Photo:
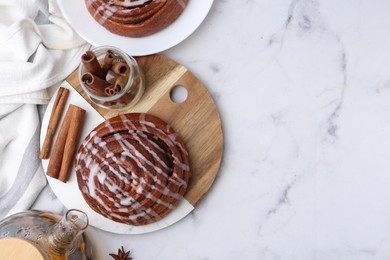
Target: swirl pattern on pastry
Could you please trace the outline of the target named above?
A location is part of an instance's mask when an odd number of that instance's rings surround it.
[[[139,113],[132,113],[114,117],[100,124],[84,139],[76,157],[76,172],[78,184],[84,198],[90,207],[99,214],[114,221],[138,226],[155,222],[163,217],[173,210],[181,200],[187,188],[189,177],[189,168],[188,155],[181,137],[166,123],[162,120],[149,114]]]
[[[85,0],[86,5],[89,12],[97,22],[114,34],[130,37],[143,37],[157,32],[163,29],[175,21],[181,14],[185,8],[189,0]]]

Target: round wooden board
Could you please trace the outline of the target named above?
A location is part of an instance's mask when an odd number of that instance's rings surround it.
[[[210,95],[205,87],[188,69],[163,55],[156,54],[136,58],[145,75],[146,83],[146,87],[145,92],[139,103],[130,108],[119,110],[108,110],[97,106],[92,103],[83,91],[79,83],[78,74],[77,70],[70,75],[66,80],[69,84],[87,100],[103,117],[107,119],[117,115],[125,113],[138,112],[149,113],[158,117],[169,123],[173,128],[177,132],[182,136],[189,154],[191,173],[191,177],[188,189],[184,197],[194,206],[200,201],[210,188],[218,172],[222,158],[223,144],[223,136],[220,117],[217,109]],[[177,86],[181,86],[185,87],[188,93],[187,98],[183,103],[176,103],[171,100],[171,90]]]
[[[23,239],[17,238],[5,238],[0,240],[0,253],[1,259],[14,260],[26,259],[33,260],[43,260],[45,259],[43,255],[39,249],[31,242]]]

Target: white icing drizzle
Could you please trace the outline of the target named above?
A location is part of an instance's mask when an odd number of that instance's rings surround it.
[[[123,181],[127,184],[129,184],[129,182],[122,174],[117,171],[105,160],[98,154],[96,154],[96,158],[101,160],[104,165],[108,167],[111,172],[115,174],[116,177]],[[93,157],[88,156],[87,157],[88,153],[84,154],[81,154],[79,158],[78,156],[79,160],[80,160],[85,162],[85,166],[88,168],[91,166],[89,166],[92,162],[96,162],[91,158]],[[127,173],[127,172],[119,163],[119,168],[122,173]],[[105,148],[108,150],[106,147]],[[113,160],[116,161],[115,159]],[[112,157],[114,158],[116,157]]]
[[[106,172],[100,171],[99,174],[97,174],[98,179],[101,184],[104,184],[105,179],[106,181],[107,176]]]
[[[90,173],[87,180],[87,184],[89,192],[89,195],[94,198],[96,198],[96,187],[94,182],[94,178],[98,171],[100,171],[100,168],[98,164],[94,164],[90,169]]]
[[[155,165],[151,162],[138,151],[137,149],[121,136],[118,134],[114,134],[117,139],[118,143],[120,143],[124,152],[122,152],[122,155],[126,155],[130,157],[134,160],[136,161],[137,165],[141,168],[147,173],[149,174],[149,172],[142,164],[138,159],[139,158],[140,158],[150,166],[158,173],[164,176],[164,178],[169,178],[169,175],[160,168]],[[187,185],[185,181],[178,177],[177,180],[172,178],[171,179],[172,182],[179,186],[183,185]],[[151,176],[156,184],[157,183],[161,184],[161,183],[157,177],[157,175],[151,175]],[[178,164],[180,168],[184,169],[186,165],[181,163],[182,164]],[[134,155],[128,151],[132,151],[136,154]],[[176,161],[178,162],[177,158]]]
[[[161,2],[165,2],[168,0],[125,0],[121,1],[115,0],[110,0],[106,2],[108,3],[103,3],[97,8],[96,9],[93,15],[93,17],[97,17],[101,12],[101,18],[97,21],[101,24],[105,24],[106,20],[111,18],[119,9],[128,13],[130,13],[135,10],[140,8],[141,7],[146,6],[151,2],[155,2],[159,3]],[[87,0],[87,5],[91,6],[93,4],[94,0]],[[185,3],[181,0],[177,0],[183,7],[184,8],[185,7]]]
[[[132,137],[140,143],[144,148],[145,149],[151,154],[152,154],[153,158],[157,160],[166,170],[170,170],[170,169],[160,157],[151,149],[145,144],[142,142],[139,136],[145,135],[142,137],[144,137],[143,140],[144,140],[150,144],[155,147],[158,146],[153,142],[149,142],[151,141],[147,138],[146,137],[145,139],[146,135],[137,133],[132,133]],[[160,152],[165,152],[160,148],[161,149]]]
[[[168,188],[167,184],[175,184],[177,191],[181,187],[186,188],[188,183],[181,177],[170,167],[166,163],[164,159],[159,156],[159,153],[167,153],[153,139],[157,141],[160,139],[150,133],[150,129],[166,137],[164,141],[167,143],[168,147],[177,146],[180,151],[184,153],[185,149],[177,139],[177,134],[168,126],[165,132],[150,121],[147,121],[144,114],[140,114],[139,121],[140,127],[136,127],[133,122],[124,115],[120,116],[125,129],[132,129],[127,132],[132,140],[136,141],[142,148],[147,153],[154,159],[151,161],[144,155],[128,140],[116,131],[108,119],[104,124],[113,138],[110,142],[117,142],[121,147],[122,152],[115,154],[107,148],[107,139],[100,138],[97,131],[92,131],[82,144],[82,152],[77,153],[76,162],[76,172],[84,172],[81,177],[85,184],[81,189],[83,193],[95,200],[99,207],[103,208],[106,212],[100,212],[105,216],[109,218],[120,219],[127,219],[136,224],[141,219],[147,220],[159,218],[159,214],[150,207],[145,209],[140,202],[130,195],[129,191],[122,188],[131,185],[131,190],[143,198],[170,210],[174,208],[173,204],[162,200],[161,196],[169,197],[177,201],[181,199],[182,195],[172,191]],[[183,171],[189,171],[189,165],[183,162],[171,153],[174,168],[178,167]],[[134,162],[137,167],[142,170],[143,174],[138,175],[132,172],[125,166],[125,162],[129,163]],[[94,184],[98,182],[110,194],[100,189]],[[101,199],[103,197],[110,202],[110,207]],[[125,185],[124,186],[116,184],[115,178]],[[145,177],[153,179],[153,183],[148,183]],[[116,165],[117,171],[111,164],[111,163]],[[154,172],[149,171],[147,167],[150,167]],[[104,152],[99,154],[99,149]],[[107,196],[114,193],[113,197]],[[144,132],[139,130],[141,126]],[[158,196],[153,195],[155,191]],[[162,181],[158,176],[162,176]],[[130,213],[130,209],[135,211]],[[154,162],[158,162],[157,166]]]
[[[116,3],[118,5],[125,7],[138,7],[143,5],[151,1],[149,0],[129,0],[117,1],[113,0],[115,1],[109,1]],[[157,2],[162,2],[162,0],[158,0]]]

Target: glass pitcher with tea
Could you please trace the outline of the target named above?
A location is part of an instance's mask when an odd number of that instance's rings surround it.
[[[11,215],[0,222],[0,255],[9,254],[8,259],[19,259],[11,257],[22,253],[26,254],[31,253],[26,259],[43,259],[43,260],[52,259],[58,260],[67,259],[83,260],[91,259],[92,255],[91,248],[83,233],[88,225],[88,217],[83,211],[72,209],[66,212],[64,216],[60,216],[52,213],[32,210]]]

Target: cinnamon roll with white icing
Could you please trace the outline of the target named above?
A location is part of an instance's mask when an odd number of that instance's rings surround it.
[[[79,149],[76,159],[76,172],[78,184],[84,198],[91,208],[98,213],[114,221],[137,226],[152,223],[162,218],[174,209],[181,200],[187,188],[189,177],[189,166],[188,155],[181,137],[166,123],[162,120],[149,114],[137,113],[132,113],[114,117],[98,125],[85,139]]]
[[[97,22],[114,34],[130,37],[143,37],[160,31],[175,21],[181,14],[185,8],[189,0],[85,0],[86,5],[89,12]]]

